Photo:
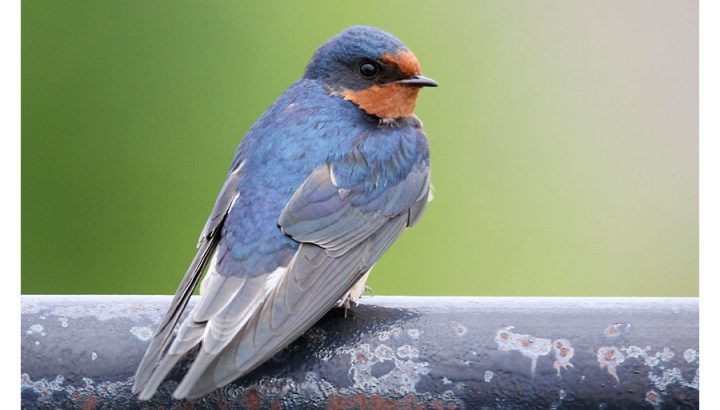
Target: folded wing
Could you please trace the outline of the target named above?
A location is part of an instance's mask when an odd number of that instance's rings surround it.
[[[214,297],[210,303],[204,289],[200,302],[180,329],[166,359],[158,368],[161,372],[148,383],[150,396],[172,367],[186,352],[199,343],[201,348],[193,364],[174,394],[175,398],[192,398],[201,396],[251,371],[301,335],[326,313],[379,258],[405,228],[415,222],[424,209],[429,189],[429,170],[427,166],[417,166],[403,180],[372,195],[360,188],[341,189],[336,186],[330,165],[325,164],[313,171],[296,191],[281,213],[278,223],[283,232],[301,244],[288,266],[251,280],[219,275],[220,279],[212,279],[212,268],[203,285]],[[236,283],[225,283],[233,278]]]

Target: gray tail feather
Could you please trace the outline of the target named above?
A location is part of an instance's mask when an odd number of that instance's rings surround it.
[[[200,244],[198,251],[181,282],[168,310],[160,323],[142,360],[136,372],[132,391],[135,395],[143,389],[157,369],[168,372],[172,369],[158,369],[159,364],[168,347],[174,329],[200,279],[214,248],[217,243],[217,237],[207,239]],[[147,392],[143,392],[143,396],[147,396]],[[154,388],[148,398],[154,393]]]

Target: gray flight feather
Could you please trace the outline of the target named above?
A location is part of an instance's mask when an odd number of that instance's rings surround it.
[[[135,381],[132,389],[133,393],[148,392],[143,398],[150,398],[157,387],[150,389],[144,388],[155,372],[170,342],[173,331],[203,273],[219,239],[218,230],[237,197],[237,182],[242,168],[242,164],[229,173],[209,218],[202,231],[198,245],[198,250],[179,286],[167,312],[160,323],[142,360],[135,374]],[[160,373],[167,373],[170,369],[160,369]]]

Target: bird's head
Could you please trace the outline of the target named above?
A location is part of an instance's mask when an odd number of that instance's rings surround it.
[[[426,86],[435,87],[438,83],[422,75],[419,62],[412,52],[395,37],[379,29],[365,26],[356,26],[347,29],[329,40],[317,50],[306,69],[305,78],[320,81],[334,94],[339,95],[352,102],[369,114],[382,118],[399,118],[413,115],[416,100],[420,88]]]

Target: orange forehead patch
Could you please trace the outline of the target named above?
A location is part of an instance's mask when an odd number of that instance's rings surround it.
[[[385,54],[381,57],[383,61],[397,66],[403,74],[408,76],[419,75],[421,70],[419,62],[413,53],[407,49],[394,54]]]
[[[391,83],[380,85],[374,85],[366,89],[358,91],[347,90],[341,93],[345,99],[352,101],[367,113],[383,118],[394,118],[405,117],[413,115],[416,101],[419,91],[418,87],[405,86],[398,84]]]

